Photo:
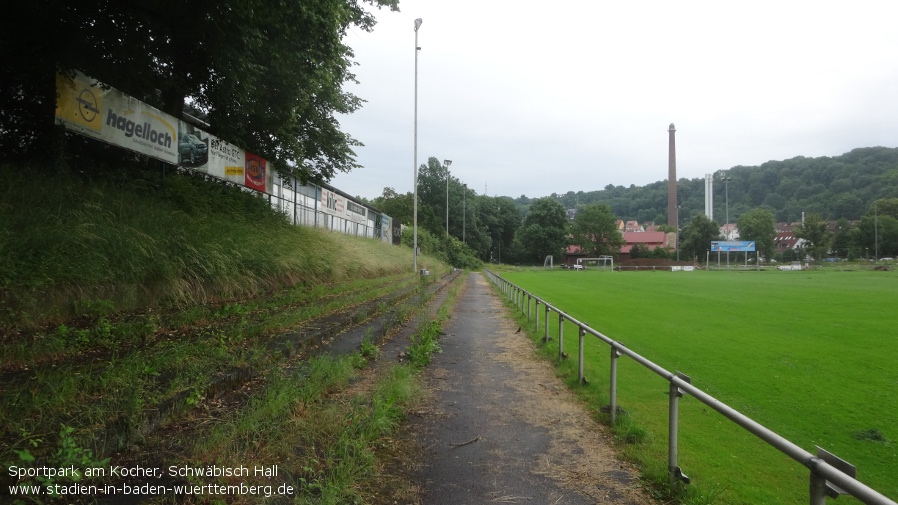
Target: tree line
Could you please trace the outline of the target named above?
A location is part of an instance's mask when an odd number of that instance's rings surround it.
[[[715,184],[715,216],[725,215],[722,191],[729,192],[729,216],[738,228],[741,240],[754,240],[763,260],[822,259],[832,255],[847,259],[885,257],[898,255],[898,149],[877,147],[857,149],[837,158],[799,158],[778,162],[771,161],[758,167],[735,167],[728,171],[728,189],[718,180]],[[419,241],[426,252],[445,255],[455,266],[473,266],[482,261],[539,264],[549,254],[559,257],[573,244],[591,256],[616,255],[623,243],[616,220],[656,221],[666,223],[667,187],[664,181],[641,187],[607,187],[601,191],[555,194],[537,199],[481,195],[450,174],[434,156],[419,168],[418,211]],[[636,246],[631,257],[654,255],[703,261],[712,241],[721,239],[721,222],[704,216],[704,179],[680,180],[678,186],[680,205],[679,250],[649,252]],[[392,188],[385,188],[382,195],[369,202],[405,225],[413,224],[413,193],[400,194]],[[799,250],[776,253],[776,222],[800,222],[792,231],[805,245]],[[662,225],[660,231],[676,232],[676,228]],[[403,240],[411,244],[411,232],[406,232]],[[820,192],[811,195],[803,184]],[[575,209],[575,217],[570,219],[567,209]],[[448,205],[448,234],[446,219]]]

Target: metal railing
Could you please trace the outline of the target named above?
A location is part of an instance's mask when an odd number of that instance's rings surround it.
[[[669,382],[668,472],[671,486],[680,481],[688,483],[689,479],[678,466],[678,422],[679,398],[687,393],[810,470],[809,492],[811,505],[825,505],[827,496],[835,497],[841,494],[848,494],[869,505],[898,505],[892,500],[854,478],[854,467],[820,448],[817,454],[811,453],[692,385],[688,376],[679,372],[670,372],[620,343],[599,332],[542,299],[486,269],[487,276],[521,311],[530,320],[535,320],[535,333],[540,331],[540,304],[544,309],[544,342],[549,342],[549,323],[550,311],[558,315],[558,351],[560,359],[567,357],[563,350],[563,324],[566,320],[578,328],[579,345],[578,352],[578,381],[585,384],[584,369],[584,339],[586,334],[591,334],[610,346],[610,410],[611,424],[615,424],[617,413],[617,360],[622,356],[627,356]]]

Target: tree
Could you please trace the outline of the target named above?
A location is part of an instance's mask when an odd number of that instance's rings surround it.
[[[827,223],[818,213],[810,213],[805,216],[805,220],[793,230],[795,236],[805,240],[807,244],[805,248],[815,261],[819,261],[827,255],[832,236],[827,229]]]
[[[397,8],[397,0],[323,0],[315,2],[269,2],[265,0],[175,2],[171,0],[148,0],[137,2],[47,0],[21,4],[15,20],[6,15],[0,30],[0,113],[0,150],[24,158],[46,150],[47,140],[58,137],[52,120],[55,103],[54,74],[78,70],[181,119],[186,102],[206,116],[208,131],[269,160],[280,173],[291,172],[304,182],[328,180],[338,171],[348,171],[357,166],[352,148],[360,144],[340,130],[336,116],[357,110],[362,100],[340,89],[345,82],[353,82],[351,49],[342,42],[347,30],[354,26],[370,32],[376,21],[362,4]]]
[[[898,252],[898,198],[886,198],[876,200],[859,222],[855,236],[857,246],[871,257],[877,258],[885,256],[895,256]]]
[[[617,227],[617,219],[607,204],[594,203],[587,206],[577,213],[572,227],[573,237],[573,242],[578,245],[590,255],[596,257],[604,255],[617,255],[625,242]]]
[[[385,187],[381,196],[374,199],[372,205],[379,209],[392,218],[404,224],[408,225],[413,223],[414,212],[413,203],[413,193],[400,194],[390,187]]]
[[[705,253],[710,250],[711,242],[716,240],[720,240],[720,225],[715,221],[710,220],[703,214],[698,214],[685,226],[682,233],[681,248],[683,255],[687,258],[698,258],[700,261],[705,258]]]
[[[755,241],[757,252],[767,261],[773,258],[775,251],[775,247],[774,242],[776,234],[776,227],[774,215],[768,210],[764,208],[756,208],[741,215],[736,222],[741,240]]]
[[[517,231],[517,237],[528,259],[532,261],[541,260],[548,255],[559,256],[567,245],[569,222],[565,208],[555,199],[549,197],[545,197],[533,201],[525,217],[521,226]]]

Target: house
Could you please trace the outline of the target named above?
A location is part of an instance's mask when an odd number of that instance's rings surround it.
[[[731,223],[720,226],[720,234],[727,240],[739,240],[739,233],[735,223]]]
[[[632,248],[637,244],[641,244],[645,246],[650,250],[658,248],[670,248],[675,238],[675,233],[668,233],[657,231],[651,232],[625,232],[623,236],[625,244],[620,251],[619,261],[624,261],[629,259]]]

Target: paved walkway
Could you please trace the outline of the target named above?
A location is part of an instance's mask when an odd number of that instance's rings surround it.
[[[421,415],[411,420],[412,435],[423,449],[424,458],[416,476],[423,489],[423,503],[430,505],[506,503],[572,504],[654,504],[638,486],[635,473],[629,465],[620,462],[611,449],[607,429],[594,421],[555,375],[550,364],[535,357],[532,342],[521,333],[483,274],[471,273],[467,278],[451,319],[441,340],[442,353],[436,355],[423,375],[433,394],[432,403]]]

